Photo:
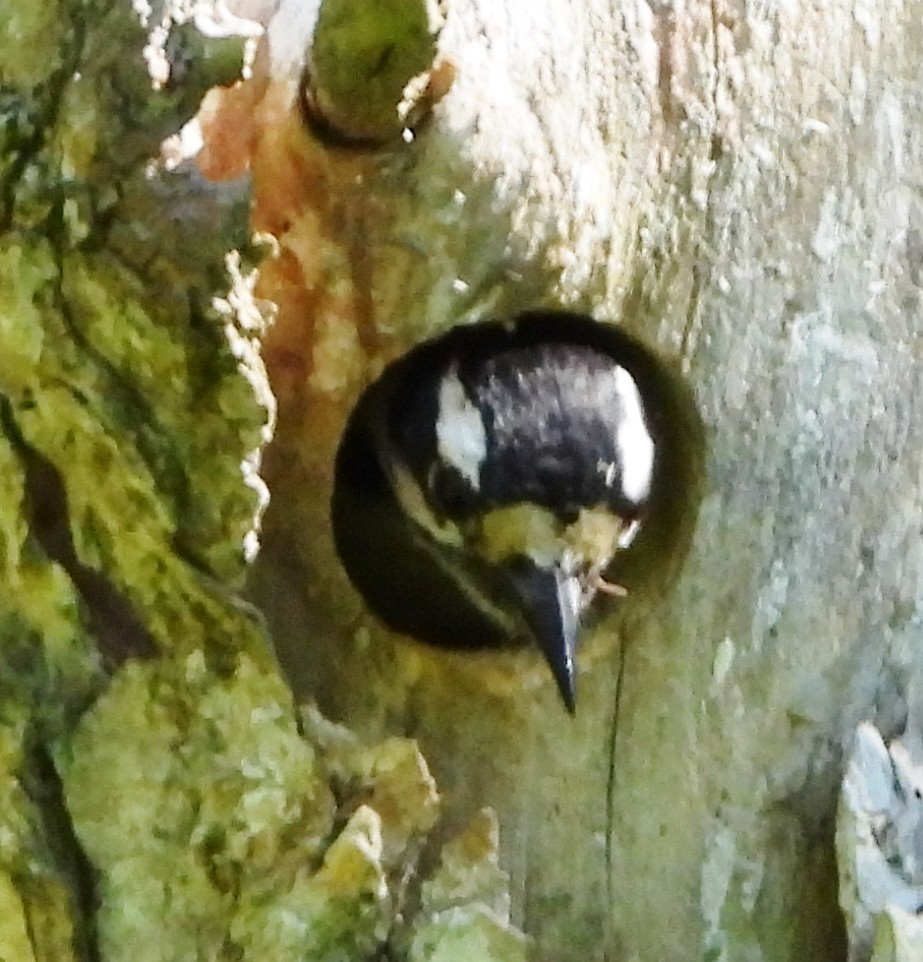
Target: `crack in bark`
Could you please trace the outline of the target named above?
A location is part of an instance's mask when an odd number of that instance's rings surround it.
[[[103,354],[87,337],[75,319],[63,289],[63,249],[59,246],[57,250],[57,275],[55,289],[56,306],[64,326],[77,348],[85,354],[105,379],[106,393],[118,401],[110,407],[122,407],[129,416],[119,419],[119,428],[132,439],[136,451],[161,490],[168,498],[177,517],[181,517],[188,509],[190,498],[188,479],[182,465],[182,459],[169,444],[158,443],[163,435],[151,406],[138,387]],[[172,486],[167,479],[173,479]]]
[[[611,926],[611,908],[615,903],[615,895],[613,839],[615,828],[613,814],[617,775],[617,746],[620,711],[626,671],[628,640],[623,638],[620,646],[608,750],[608,765],[606,789],[605,871],[607,903],[610,908],[606,915],[606,920]],[[614,941],[611,931],[606,933],[603,962],[611,962]]]
[[[39,741],[28,747],[23,774],[23,787],[38,813],[52,860],[69,890],[74,922],[72,946],[76,962],[100,962],[101,957],[95,920],[98,901],[93,869],[75,834],[67,808],[62,783],[46,746]],[[42,947],[45,940],[37,929],[27,904],[24,904],[27,936],[37,959],[48,958]]]
[[[60,471],[51,461],[26,441],[13,413],[12,403],[6,395],[0,394],[0,423],[20,461],[24,474],[25,513],[30,532],[50,560],[60,565],[70,578],[86,609],[89,629],[96,640],[101,656],[108,667],[114,668],[131,657],[151,658],[159,652],[156,640],[137,614],[129,600],[100,572],[82,562],[77,555],[70,526],[67,494]]]
[[[52,136],[67,86],[78,69],[85,43],[85,26],[78,16],[70,24],[73,40],[69,50],[65,49],[60,68],[50,73],[47,81],[32,91],[32,98],[8,88],[4,93],[7,97],[21,101],[23,109],[16,114],[32,121],[33,129],[28,137],[21,139],[15,135],[8,138],[8,142],[16,147],[0,189],[0,233],[12,230],[17,202],[16,188]],[[58,172],[54,171],[49,185],[47,177],[40,178],[46,188],[58,192],[57,207],[62,201]]]

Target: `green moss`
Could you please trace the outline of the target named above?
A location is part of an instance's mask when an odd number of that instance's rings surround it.
[[[82,846],[98,872],[101,907],[97,920],[104,959],[156,960],[222,957],[240,913],[247,916],[249,904],[271,905],[317,864],[333,824],[334,802],[310,746],[298,736],[287,690],[276,674],[261,670],[244,656],[231,678],[216,680],[199,653],[181,661],[127,665],[60,751],[59,762],[68,808]]]
[[[288,691],[277,675],[241,655],[234,674],[221,680],[209,671],[200,653],[178,661],[126,665],[57,754],[66,800],[78,839],[94,867],[101,907],[96,917],[102,959],[165,962],[204,958],[283,962],[301,960],[345,962],[379,958],[387,945],[391,957],[461,959],[465,950],[483,962],[524,959],[524,939],[508,925],[506,876],[497,867],[495,819],[484,813],[461,838],[447,846],[437,875],[424,884],[419,916],[409,919],[412,931],[403,938],[405,886],[413,872],[422,839],[434,826],[438,801],[435,786],[414,743],[400,738],[369,746],[313,715],[306,716],[307,740],[299,734]]]
[[[44,784],[28,745],[31,725],[27,708],[6,698],[0,718],[0,890],[0,958],[7,962],[68,962],[79,957],[80,936],[77,931],[80,921],[76,906],[73,867],[60,858],[55,843],[48,835],[48,823],[54,816],[54,799],[48,795],[49,785]]]
[[[402,125],[398,115],[398,107],[409,81],[432,66],[436,51],[435,44],[438,19],[431,0],[381,0],[377,4],[359,5],[339,0],[325,0],[321,6],[310,56],[311,84],[323,112],[334,124],[353,136],[384,137],[398,132]]]
[[[232,922],[231,935],[243,958],[257,960],[270,958],[282,962],[310,959],[320,962],[344,962],[377,957],[393,921],[393,907],[381,860],[381,834],[378,814],[368,807],[361,807],[352,816],[343,831],[327,852],[320,870],[313,874],[302,872],[270,899],[265,893],[251,890],[242,893],[239,909]]]
[[[420,911],[412,923],[412,932],[407,957],[409,962],[463,962],[470,959],[487,960],[494,962],[524,962],[528,955],[528,940],[509,923],[509,879],[498,863],[498,831],[495,814],[485,809],[475,817],[463,832],[444,847],[437,871],[422,885]]]
[[[33,724],[44,731],[53,732],[66,727],[85,706],[99,685],[99,665],[95,646],[86,638],[78,595],[67,573],[58,564],[50,564],[34,543],[25,516],[25,478],[19,458],[7,440],[0,435],[0,583],[5,587],[0,603],[0,720],[10,711],[17,717],[30,706]]]
[[[10,877],[0,870],[0,957],[11,962],[34,962],[35,957],[30,942],[22,901]]]
[[[448,910],[433,917],[432,921],[417,932],[407,962],[468,962],[473,959],[485,962],[526,962],[528,942],[523,936],[479,906]]]
[[[142,169],[166,133],[175,131],[219,70],[228,74],[228,44],[180,90],[166,96],[153,91],[142,54],[146,36],[131,4],[34,7],[6,3],[0,13],[4,89],[0,95],[0,338],[4,351],[0,377],[0,955],[5,960],[89,958],[94,896],[48,754],[69,741],[73,725],[106,684],[104,638],[120,646],[119,659],[134,654],[130,638],[140,632],[180,660],[195,650],[218,677],[233,671],[240,651],[268,671],[273,660],[260,625],[220,582],[243,578],[243,540],[253,526],[259,497],[245,482],[240,463],[265,441],[266,408],[256,395],[258,358],[240,359],[230,340],[242,318],[212,306],[233,285],[223,255],[247,236],[246,205],[210,205],[218,214],[198,220],[178,245],[170,175],[146,176]],[[90,796],[100,772],[72,755],[70,769]],[[177,852],[174,872],[193,881],[202,876],[201,865]],[[251,827],[259,823],[258,794],[249,793],[238,819]],[[230,847],[236,837],[222,807],[208,844],[220,835]],[[204,695],[191,718],[208,711],[237,718],[231,706],[218,707]],[[95,799],[103,819],[118,810],[119,791]],[[204,765],[185,774],[210,786],[215,772]],[[181,741],[182,715],[165,728]],[[111,918],[116,909],[106,903],[100,917]],[[202,188],[182,180],[187,195]],[[152,737],[150,763],[158,761]]]
[[[45,342],[44,312],[57,271],[51,245],[40,241],[34,244],[28,245],[16,240],[6,240],[0,247],[0,339],[4,346],[4,362],[0,371],[0,388],[7,394],[21,392],[37,386],[39,375],[39,366]]]
[[[26,86],[36,86],[46,79],[50,72],[60,67],[53,54],[59,51],[66,32],[67,22],[58,3],[53,2],[33,3],[18,3],[13,0],[4,0],[0,5],[0,47],[4,51],[3,68],[4,83]]]
[[[299,722],[258,619],[234,597],[261,502],[253,472],[273,409],[257,349],[263,320],[228,252],[247,243],[248,199],[243,191],[206,189],[194,176],[146,169],[163,136],[176,130],[207,85],[229,72],[237,42],[222,42],[212,57],[188,26],[178,39],[196,66],[155,94],[141,57],[144,35],[130,4],[76,5],[69,21],[54,7],[29,14],[9,3],[0,48],[7,88],[0,95],[0,343],[0,766],[0,958],[7,962],[246,960],[353,960],[404,956],[444,958],[466,944],[484,960],[508,958],[521,941],[504,919],[505,885],[493,844],[449,857],[413,926],[406,919],[406,884],[439,811],[437,790],[415,743],[401,738],[368,747],[316,718]],[[407,4],[384,6],[358,53],[377,62],[363,77],[388,98],[430,60],[433,29],[421,12],[405,22],[396,12]],[[56,49],[13,51],[40,35]],[[350,41],[335,28],[332,47]]]

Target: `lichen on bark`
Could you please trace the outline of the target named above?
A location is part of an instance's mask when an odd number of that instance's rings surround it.
[[[207,86],[232,79],[239,67],[240,43],[232,74],[226,57],[192,84],[156,93],[141,54],[148,35],[129,4],[8,5],[0,38],[3,66],[0,219],[0,333],[4,356],[0,380],[0,457],[3,491],[0,501],[0,726],[3,799],[0,871],[6,904],[0,937],[14,960],[91,957],[93,872],[76,841],[52,760],[77,719],[126,657],[206,650],[210,661],[233,664],[233,652],[247,650],[265,666],[272,662],[256,621],[214,587],[218,580],[243,575],[242,537],[253,525],[258,498],[241,484],[240,461],[262,443],[266,414],[240,370],[223,329],[238,319],[222,316],[211,301],[231,285],[217,251],[247,244],[246,203],[213,204],[209,223],[192,230],[165,230],[163,220],[202,190],[185,178],[148,166],[164,136],[186,120]]]
[[[439,815],[439,795],[415,742],[400,738],[365,746],[309,713],[300,717],[274,659],[259,613],[235,595],[255,548],[266,491],[258,475],[260,453],[271,431],[274,406],[260,358],[260,340],[270,312],[254,299],[247,182],[211,185],[189,164],[174,168],[161,157],[161,142],[187,121],[207,88],[236,78],[243,40],[203,37],[178,3],[147,10],[144,25],[130,4],[75,3],[40,6],[8,4],[0,34],[0,344],[0,877],[0,956],[7,962],[114,960],[380,958],[383,952],[422,958],[413,935],[425,924],[427,945],[438,945],[445,925],[455,940],[490,938],[505,949],[496,958],[523,959],[524,943],[501,915],[482,915],[498,881],[495,831],[469,861],[472,880],[489,876],[492,885],[468,889],[473,920],[435,917],[440,906],[419,905],[417,871]]]

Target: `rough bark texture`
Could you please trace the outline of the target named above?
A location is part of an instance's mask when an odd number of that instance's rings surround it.
[[[545,957],[560,959],[837,959],[844,953],[833,858],[833,815],[844,750],[859,720],[872,716],[887,729],[900,719],[906,681],[919,667],[920,291],[919,186],[923,163],[921,4],[597,3],[485,3],[452,4],[437,49],[454,67],[455,82],[415,141],[364,153],[330,149],[294,130],[295,68],[281,55],[265,98],[268,134],[254,149],[258,217],[279,231],[284,255],[263,279],[282,307],[268,355],[280,399],[280,435],[268,469],[275,499],[256,590],[274,621],[279,649],[300,690],[315,695],[325,710],[367,731],[398,730],[417,736],[458,812],[488,801],[501,813],[501,854],[512,876],[518,917]],[[335,566],[324,516],[335,443],[359,387],[388,358],[424,336],[485,314],[502,315],[539,304],[572,305],[627,328],[686,379],[705,426],[704,495],[692,544],[675,581],[628,604],[587,641],[577,719],[566,719],[539,662],[529,656],[451,657],[390,636],[368,618]]]
[[[256,225],[278,238],[278,256],[262,265],[261,292],[279,305],[265,355],[279,403],[279,428],[266,468],[274,499],[252,585],[295,689],[366,736],[415,736],[444,792],[444,835],[489,805],[499,813],[501,861],[511,877],[514,920],[532,936],[534,957],[558,960],[833,960],[845,957],[832,843],[836,791],[857,721],[870,717],[886,735],[904,722],[906,689],[921,672],[920,438],[923,132],[923,3],[629,3],[457,0],[445,8],[433,72],[410,91],[413,136],[344,147],[305,119],[298,87],[317,12],[311,4],[282,4],[250,81],[210,107],[202,166],[214,177],[252,166]],[[411,742],[387,742],[367,751],[311,714],[297,718],[253,619],[216,581],[237,578],[255,501],[238,472],[266,420],[220,330],[226,322],[247,342],[245,285],[215,314],[211,296],[226,289],[223,252],[245,240],[234,191],[208,192],[193,174],[145,177],[146,160],[191,111],[205,86],[228,77],[196,46],[172,65],[204,64],[155,97],[138,58],[145,37],[128,5],[11,3],[0,36],[3,89],[0,501],[0,957],[13,959],[170,958],[522,958],[523,942],[505,923],[506,881],[494,862],[494,824],[486,813],[442,852],[435,875],[409,885],[418,914],[404,913],[409,875],[434,820],[434,784]],[[387,634],[365,611],[334,558],[327,514],[335,447],[361,386],[406,346],[457,323],[540,305],[582,309],[632,332],[685,384],[704,431],[687,442],[691,464],[669,505],[689,515],[630,559],[625,579],[638,589],[585,639],[577,719],[566,718],[540,660],[529,652],[454,657]]]
[[[2,153],[0,205],[0,681],[0,958],[5,962],[256,960],[473,957],[523,962],[527,940],[509,924],[508,878],[498,864],[496,817],[481,811],[444,848],[424,844],[440,813],[437,789],[415,742],[395,737],[367,746],[310,711],[299,712],[278,670],[260,614],[233,594],[254,551],[264,488],[256,473],[275,409],[258,351],[264,322],[245,263],[249,248],[247,183],[209,185],[188,162],[174,169],[160,143],[194,113],[207,88],[237,79],[244,41],[225,32],[247,25],[217,22],[220,7],[167,5],[141,15],[131,5],[86,3],[11,6],[0,19]]]

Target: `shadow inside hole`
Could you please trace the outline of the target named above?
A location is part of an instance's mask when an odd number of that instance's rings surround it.
[[[590,622],[617,604],[623,611],[652,604],[675,575],[690,544],[703,487],[704,430],[690,390],[681,377],[635,339],[618,328],[579,314],[549,310],[523,313],[511,325],[488,321],[459,327],[419,345],[397,360],[363,393],[349,419],[337,454],[331,510],[335,547],[346,572],[374,614],[391,629],[444,648],[473,649],[518,646],[519,642],[474,604],[436,556],[447,549],[408,534],[413,526],[396,499],[380,459],[388,410],[408,383],[444,366],[456,353],[474,348],[480,355],[505,348],[551,343],[589,347],[614,359],[632,375],[643,399],[648,430],[654,442],[655,454],[651,494],[640,533],[627,549],[617,552],[605,576],[628,589],[628,598],[613,602],[599,596],[588,613]],[[496,606],[516,605],[486,563],[466,553],[464,563],[479,581],[490,585]],[[438,412],[434,406],[429,417],[434,432]]]

